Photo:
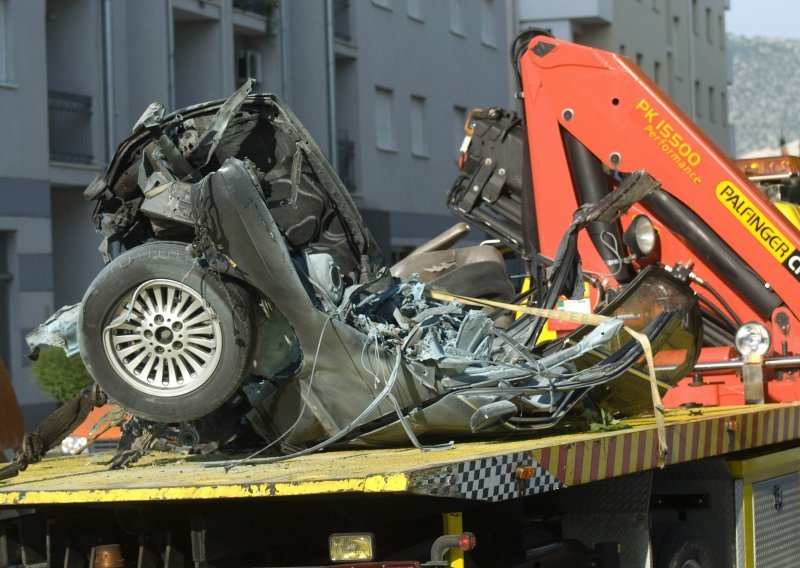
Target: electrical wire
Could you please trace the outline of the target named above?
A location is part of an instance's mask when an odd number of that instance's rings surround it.
[[[323,338],[328,325],[333,316],[328,314],[321,330],[308,383],[308,387],[296,420],[284,433],[257,451],[246,457],[236,461],[214,462],[208,462],[207,467],[213,467],[213,464],[224,467],[226,472],[232,468],[242,464],[250,462],[257,456],[269,449],[289,435],[297,426],[301,420],[307,406],[307,402],[312,388],[319,354],[321,347]]]

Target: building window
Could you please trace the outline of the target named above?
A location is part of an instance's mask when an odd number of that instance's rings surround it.
[[[674,15],[672,24],[671,43],[672,48],[674,69],[674,75],[677,77],[682,76],[684,69],[684,54],[685,48],[683,40],[683,35],[681,25],[681,19]]]
[[[624,56],[626,53],[626,48],[625,44],[620,44],[619,50],[619,54]]]
[[[696,35],[694,36],[699,36],[699,15],[698,0],[692,0],[691,10],[692,24],[692,32]]]
[[[701,85],[699,80],[695,80],[694,85],[694,94],[695,112],[696,118],[701,118],[703,115],[701,107],[702,107],[701,90]]]
[[[481,7],[481,39],[483,44],[492,47],[496,47],[497,43],[496,36],[496,25],[494,15],[494,4],[493,0],[483,0]]]
[[[11,331],[9,317],[12,276],[9,265],[9,252],[12,233],[0,231],[0,356],[3,360],[10,371],[11,359],[10,344],[9,339]]]
[[[655,60],[654,65],[653,78],[656,83],[660,85],[661,83],[661,63]]]
[[[706,8],[705,13],[705,19],[706,37],[709,44],[713,44],[712,23],[712,14],[710,8]]]
[[[711,123],[716,123],[715,90],[713,86],[709,86],[708,91],[708,103],[709,119]]]
[[[392,10],[392,0],[372,0],[372,3],[377,6],[378,6],[387,10]]]
[[[411,151],[412,155],[420,157],[428,157],[428,152],[425,131],[425,100],[423,97],[411,96]]]
[[[9,70],[8,38],[7,27],[7,0],[0,0],[0,82],[8,82],[11,80]]]
[[[464,23],[463,0],[450,0],[450,31],[456,35],[465,36]]]
[[[391,151],[395,151],[396,147],[393,125],[393,91],[386,88],[376,87],[375,96],[376,126],[376,147],[381,150]]]
[[[725,45],[725,34],[724,17],[721,13],[718,17],[718,35],[719,45],[720,49],[724,49]]]
[[[641,68],[642,68],[643,64],[643,54],[638,52],[635,55],[635,61],[637,66]]]
[[[453,130],[454,134],[453,141],[453,154],[457,159],[462,144],[465,137],[465,125],[467,118],[467,111],[465,107],[457,106],[453,106]]]
[[[720,93],[721,99],[721,121],[723,125],[728,125],[728,111],[726,98],[726,94],[724,91]]]
[[[407,0],[407,14],[409,18],[422,22],[423,20],[421,4],[421,0]]]
[[[675,85],[675,67],[672,53],[666,53],[667,85],[667,92],[670,97],[674,97]]]

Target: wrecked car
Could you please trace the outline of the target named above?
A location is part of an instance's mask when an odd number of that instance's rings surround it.
[[[288,107],[275,96],[250,94],[249,82],[226,101],[207,103],[166,115],[161,104],[151,105],[120,146],[107,171],[88,187],[84,196],[95,203],[94,222],[102,237],[101,251],[107,264],[92,283],[77,311],[77,339],[86,367],[108,396],[136,417],[126,427],[129,439],[156,438],[172,431],[178,443],[208,451],[237,438],[262,441],[279,453],[294,454],[337,444],[381,445],[433,443],[476,436],[493,437],[530,432],[556,425],[577,404],[595,394],[614,410],[631,414],[652,408],[646,371],[641,365],[643,345],[623,329],[626,322],[645,333],[654,351],[666,346],[681,353],[672,377],[658,376],[664,387],[695,362],[699,338],[697,306],[686,286],[658,268],[646,270],[605,308],[609,317],[598,326],[583,325],[567,337],[535,346],[545,316],[522,306],[517,314],[452,298],[434,299],[431,290],[504,302],[518,301],[501,253],[493,246],[449,248],[455,239],[445,235],[394,268],[387,265],[349,195],[322,152]],[[536,283],[561,295],[579,287],[580,261],[571,253],[556,261],[550,282]],[[576,215],[573,234],[609,208],[605,206]],[[634,193],[655,183],[641,172],[628,183]]]

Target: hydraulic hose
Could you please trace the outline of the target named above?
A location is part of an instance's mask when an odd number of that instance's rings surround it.
[[[589,203],[596,203],[603,199],[610,192],[601,161],[595,156],[578,140],[567,131],[563,131],[567,156],[573,180],[574,187],[581,205]],[[598,221],[594,221],[587,226],[587,231],[597,251],[608,267],[611,274],[617,281],[624,283],[630,281],[634,276],[629,264],[625,264],[622,260],[626,255],[621,245],[622,241],[621,231],[617,222],[611,223]],[[604,235],[611,235],[611,245],[604,239]]]
[[[773,311],[783,303],[775,292],[767,288],[763,280],[751,270],[749,266],[696,214],[682,203],[663,190],[654,190],[642,201],[673,234],[710,265],[713,270],[732,288],[741,299],[749,304],[763,320],[768,320]]]

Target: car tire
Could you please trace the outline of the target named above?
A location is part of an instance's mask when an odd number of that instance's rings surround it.
[[[712,549],[708,542],[704,539],[685,522],[678,522],[669,527],[664,536],[659,547],[656,564],[656,568],[714,568],[718,566]]]
[[[88,371],[112,399],[137,416],[163,423],[181,422],[198,418],[212,412],[232,396],[246,376],[252,360],[255,330],[252,303],[248,292],[240,285],[202,268],[181,243],[151,242],[118,256],[99,273],[85,294],[79,316],[78,327],[81,355]]]

